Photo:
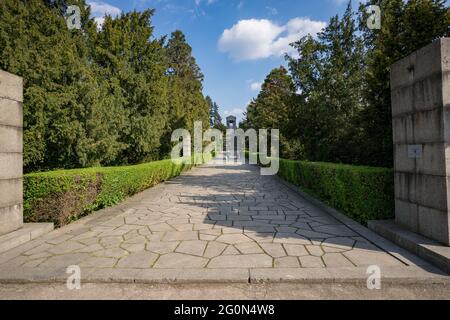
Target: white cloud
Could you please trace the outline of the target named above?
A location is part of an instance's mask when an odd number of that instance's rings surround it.
[[[104,15],[103,17],[95,17],[94,19],[97,24],[98,28],[102,28],[101,27],[103,24],[105,19]]]
[[[278,10],[275,8],[268,6],[267,5],[266,10],[267,10],[269,14],[273,15],[277,15],[278,14]]]
[[[308,34],[315,36],[320,30],[326,26],[325,22],[312,20],[308,18],[294,18],[286,24],[281,26],[267,19],[252,19],[240,21],[229,29],[225,29],[219,41],[219,51],[228,53],[234,60],[238,61],[264,59],[274,56],[281,56],[286,53],[290,53],[294,50],[288,45]]]
[[[236,117],[238,122],[239,122],[243,119],[245,110],[241,108],[232,108],[234,109],[226,110],[223,112],[224,118],[225,118],[230,115],[232,115]]]
[[[115,17],[121,14],[121,9],[104,2],[98,1],[87,1],[87,4],[90,6],[91,10],[91,15],[97,23],[99,27],[103,24],[105,15],[109,15],[113,17]]]
[[[261,82],[255,82],[257,81],[250,83],[250,88],[251,90],[256,92],[257,91],[259,92],[261,90],[262,84]]]
[[[107,14],[113,16],[119,15],[121,13],[121,9],[113,6],[104,2],[94,1],[87,1],[87,3],[91,8],[91,14],[94,16],[103,16]]]
[[[214,3],[218,0],[195,0],[195,4],[198,6],[199,5],[203,2],[206,2],[207,5],[209,5]]]

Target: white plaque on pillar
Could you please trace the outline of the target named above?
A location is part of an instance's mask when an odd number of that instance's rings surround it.
[[[417,159],[422,158],[423,154],[423,146],[421,145],[408,145],[408,158],[415,159]]]

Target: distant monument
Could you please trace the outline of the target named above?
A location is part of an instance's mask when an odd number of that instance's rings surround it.
[[[240,156],[237,151],[237,138],[235,130],[237,129],[237,118],[231,115],[226,118],[227,136],[225,147],[226,153],[226,158],[228,161],[231,157],[231,159],[238,160]]]
[[[237,119],[236,117],[231,115],[226,118],[227,128],[228,129],[232,129],[236,130],[237,128]]]

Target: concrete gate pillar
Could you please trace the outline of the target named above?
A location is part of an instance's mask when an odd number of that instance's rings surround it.
[[[391,88],[393,127],[395,186],[395,221],[369,221],[369,227],[386,238],[418,255],[429,262],[450,273],[450,38],[441,38],[391,66]]]
[[[23,82],[22,78],[4,71],[0,70],[0,253],[7,251],[13,248],[53,230],[53,223],[28,223],[24,224],[23,219]]]
[[[22,78],[0,70],[0,235],[15,231],[23,226],[23,189],[22,191],[23,167],[22,163],[23,155],[23,103],[23,83]]]
[[[450,245],[450,63],[450,38],[442,38],[394,64],[391,69],[391,82],[395,171],[395,205],[396,223],[414,232],[435,240],[446,245]]]

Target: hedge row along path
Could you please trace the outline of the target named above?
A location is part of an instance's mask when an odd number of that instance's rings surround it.
[[[100,211],[15,249],[0,255],[0,281],[67,281],[67,266],[78,265],[81,269],[82,282],[108,281],[113,282],[120,281],[161,283],[174,282],[218,282],[299,281],[315,279],[334,281],[360,281],[365,287],[367,266],[378,265],[381,269],[383,279],[397,279],[407,281],[412,278],[427,281],[447,279],[443,274],[418,258],[386,242],[390,252],[380,249],[377,244],[368,240],[369,231],[356,232],[327,213],[309,203],[275,177],[260,176],[258,167],[239,164],[224,167],[212,162],[187,172],[179,177],[138,194],[120,205]]]

